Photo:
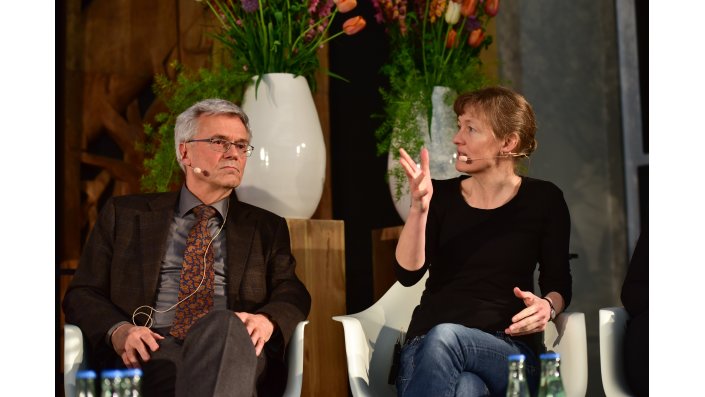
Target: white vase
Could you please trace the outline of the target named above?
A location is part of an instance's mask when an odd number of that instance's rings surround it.
[[[254,81],[245,91],[242,107],[249,118],[252,132],[252,144],[255,148],[247,163],[242,183],[237,189],[238,198],[244,202],[269,210],[283,217],[309,219],[315,211],[321,198],[325,179],[326,151],[321,126],[310,89],[304,77],[286,73],[273,73],[264,75],[259,85],[256,96]]]
[[[451,105],[445,102],[446,95],[451,95],[451,99],[455,94],[450,88],[441,86],[434,86],[432,93],[432,117],[429,137],[427,118],[425,111],[420,111],[417,120],[418,129],[424,140],[424,145],[429,151],[431,178],[440,180],[453,178],[461,174],[454,168],[457,156],[457,149],[452,140],[458,129],[457,124],[457,117]],[[405,175],[400,181],[390,175],[389,180],[389,187],[395,207],[401,218],[406,222],[410,205],[410,198],[408,182]],[[394,153],[390,152],[388,156],[388,170],[399,165],[398,160],[394,159]],[[397,184],[401,184],[402,195],[396,200]],[[420,157],[415,159],[420,167]]]

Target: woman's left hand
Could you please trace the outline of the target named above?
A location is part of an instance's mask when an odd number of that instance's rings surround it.
[[[528,291],[523,291],[516,287],[513,290],[515,296],[523,301],[527,307],[512,317],[512,323],[509,327],[505,329],[505,333],[513,336],[517,336],[530,334],[544,331],[547,324],[550,319],[550,312],[551,308],[549,302],[539,297]]]

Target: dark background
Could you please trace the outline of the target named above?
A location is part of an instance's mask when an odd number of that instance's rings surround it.
[[[335,79],[330,80],[331,161],[333,208],[333,218],[345,221],[346,281],[348,313],[360,312],[372,303],[372,273],[371,230],[404,224],[394,207],[386,180],[387,155],[377,156],[374,132],[381,122],[380,118],[383,106],[379,88],[387,84],[386,78],[378,72],[390,52],[383,27],[374,21],[374,9],[370,1],[360,1],[355,11],[367,20],[366,29],[353,36],[345,36],[332,41],[330,47],[330,70],[348,79],[349,83]],[[336,23],[340,25],[344,18],[336,18]],[[334,31],[339,27],[333,26]]]

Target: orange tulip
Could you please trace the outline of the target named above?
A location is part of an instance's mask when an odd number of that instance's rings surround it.
[[[475,14],[477,5],[478,4],[478,0],[464,0],[461,7],[461,15],[465,16],[466,17]]]
[[[484,34],[483,29],[479,28],[472,31],[468,39],[468,43],[471,47],[475,48],[479,46],[480,46],[484,39]]]
[[[345,21],[342,28],[346,35],[354,35],[360,31],[366,26],[366,22],[364,18],[360,16],[356,16],[349,19]]]
[[[345,13],[357,7],[357,0],[334,0],[334,4],[335,3],[337,8],[340,13]]]
[[[493,17],[498,13],[499,4],[499,0],[486,0],[485,3],[484,8],[485,12],[488,16]]]
[[[446,38],[446,48],[451,48],[456,46],[457,45],[456,41],[457,33],[454,29],[451,29],[448,33],[447,37]]]

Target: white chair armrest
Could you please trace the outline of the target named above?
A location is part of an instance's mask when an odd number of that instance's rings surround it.
[[[568,397],[582,397],[586,395],[588,380],[588,363],[585,315],[581,312],[564,312],[558,315],[554,322],[549,322],[544,335],[546,348],[560,354],[561,360],[561,372],[566,393]]]
[[[342,323],[344,331],[346,358],[348,368],[349,382],[353,396],[372,396],[369,384],[369,362],[370,358],[369,347],[367,343],[367,338],[360,322],[357,318],[349,316],[334,316],[333,319]]]
[[[623,356],[624,344],[627,323],[629,316],[627,311],[622,307],[608,307],[599,310],[599,334],[600,356],[600,365],[603,389],[607,397],[627,397],[633,395],[626,381]]]
[[[301,395],[303,376],[304,342],[304,328],[310,322],[307,320],[298,323],[290,340],[288,348],[287,359],[288,373],[286,387],[282,397],[298,397]]]
[[[66,397],[72,397],[76,395],[76,375],[77,371],[86,367],[86,363],[84,359],[84,346],[82,334],[80,330],[76,325],[66,324],[64,326],[64,389]]]

